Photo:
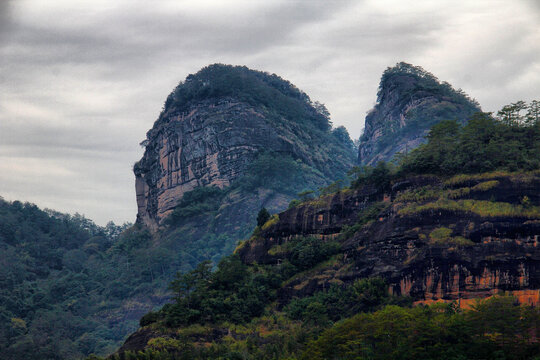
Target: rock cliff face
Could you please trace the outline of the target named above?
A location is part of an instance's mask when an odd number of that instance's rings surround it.
[[[455,90],[446,82],[440,82],[436,77],[420,68],[404,63],[399,63],[395,67],[387,69],[382,76],[377,97],[377,104],[367,115],[365,121],[365,128],[360,140],[358,159],[360,164],[373,165],[380,161],[390,161],[397,152],[406,153],[423,143],[430,128],[435,124],[443,120],[451,120],[456,119],[463,123],[474,113],[480,111],[479,105],[460,90]]]
[[[168,116],[167,120],[151,131],[150,140],[143,158],[136,169],[136,186],[138,209],[138,218],[153,229],[170,213],[184,193],[200,186],[217,186],[223,189],[244,173],[246,168],[260,150],[265,150],[288,153],[292,153],[293,149],[291,142],[280,136],[266,120],[262,111],[250,105],[229,98],[220,100],[217,104],[207,101],[195,104],[189,113],[176,114]],[[147,171],[142,171],[140,167],[146,167]]]
[[[280,301],[284,304],[294,297],[307,295],[327,287],[333,283],[348,283],[363,277],[380,276],[386,279],[391,293],[411,296],[418,302],[449,301],[456,300],[464,307],[476,299],[507,291],[512,293],[524,303],[537,304],[540,299],[540,188],[540,174],[514,175],[493,174],[443,183],[435,177],[418,177],[396,184],[389,195],[368,187],[353,191],[343,192],[287,210],[279,215],[279,221],[265,230],[260,238],[249,241],[238,252],[246,263],[278,263],[288,254],[270,250],[277,247],[286,248],[287,242],[306,236],[317,236],[329,240],[339,240],[343,251],[341,259],[314,272],[290,282],[281,289]],[[359,220],[374,203],[384,209],[365,224],[353,229]],[[528,208],[520,204],[525,196],[531,202]]]
[[[155,231],[171,213],[185,193],[199,187],[216,186],[220,188],[227,187],[246,174],[248,167],[262,152],[270,153],[277,157],[288,156],[317,175],[312,183],[320,186],[344,174],[354,161],[353,149],[339,140],[330,130],[327,116],[315,108],[307,96],[292,85],[276,76],[250,70],[246,68],[221,65],[212,65],[189,77],[177,87],[167,100],[164,110],[148,134],[144,143],[146,147],[144,156],[134,167],[138,210],[137,221],[142,222]],[[288,194],[284,197],[274,194],[281,200],[261,205],[273,207],[275,211],[283,209],[294,194]],[[254,201],[260,206],[262,201]]]

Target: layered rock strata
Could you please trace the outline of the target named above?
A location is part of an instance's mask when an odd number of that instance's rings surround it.
[[[151,140],[147,146],[143,159],[135,166],[138,219],[154,229],[170,213],[184,193],[200,186],[217,186],[222,188],[230,185],[238,176],[242,175],[247,166],[260,150],[291,153],[293,147],[291,143],[279,135],[276,131],[265,119],[264,113],[252,106],[230,99],[224,99],[217,104],[203,102],[198,104],[188,113],[175,114],[168,117],[167,121],[151,131],[150,136]]]
[[[245,174],[251,163],[263,153],[270,153],[275,158],[292,159],[301,173],[298,177],[306,176],[310,183],[300,184],[296,179],[290,179],[281,187],[271,186],[276,196],[284,195],[289,200],[306,186],[322,186],[343,176],[354,164],[355,152],[348,134],[332,130],[327,111],[323,105],[311,102],[308,96],[293,85],[277,76],[248,69],[244,67],[213,64],[188,77],[168,97],[163,110],[144,142],[145,152],[143,158],[134,165],[138,211],[137,221],[156,231],[177,205],[185,193],[199,187],[216,186],[220,188],[226,188]],[[283,210],[283,199],[272,203],[277,206],[274,211]],[[244,192],[234,199],[228,198],[227,202],[238,202],[238,197],[253,196]],[[263,186],[257,192],[265,192],[269,186]],[[271,174],[265,177],[279,178],[279,174]],[[256,198],[254,202],[260,205],[262,198]],[[248,224],[254,219],[250,213]],[[292,169],[279,169],[284,172]]]
[[[246,263],[279,264],[288,254],[268,251],[274,247],[286,248],[287,242],[306,236],[318,236],[328,241],[337,240],[341,243],[343,254],[339,261],[322,268],[318,271],[290,282],[280,290],[280,301],[284,304],[293,298],[305,296],[334,284],[346,284],[360,278],[378,276],[385,278],[392,294],[412,296],[416,302],[455,301],[466,307],[476,299],[504,292],[511,292],[524,303],[537,304],[540,299],[540,216],[540,175],[495,176],[482,180],[471,180],[454,188],[435,178],[428,177],[414,178],[395,185],[391,194],[380,193],[375,188],[367,187],[354,191],[343,192],[285,211],[279,215],[279,221],[265,230],[260,238],[249,241],[238,252]],[[455,203],[454,209],[438,204],[436,198],[412,202],[412,193],[427,186],[465,195],[452,199]],[[365,210],[375,203],[386,204],[386,209],[347,238],[347,226],[353,226]],[[504,215],[494,210],[490,213],[483,214],[479,207],[515,209]],[[528,211],[520,204],[525,196],[534,204]],[[458,209],[466,204],[474,204],[470,209]],[[488,182],[493,187],[475,185]],[[443,238],[436,235],[446,232]]]

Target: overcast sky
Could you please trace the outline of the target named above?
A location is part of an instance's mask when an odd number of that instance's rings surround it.
[[[227,1],[51,0],[0,0],[0,196],[7,200],[20,200],[70,213],[79,212],[103,225],[110,219],[118,223],[135,220],[136,206],[132,166],[142,155],[141,142],[157,117],[166,97],[179,81],[207,64],[216,62],[243,65],[277,74],[295,84],[312,98],[327,105],[335,125],[345,125],[354,139],[360,136],[366,112],[373,106],[380,77],[385,68],[401,61],[419,65],[477,99],[485,111],[495,111],[510,101],[540,99],[540,0],[455,0],[283,1],[265,0]]]

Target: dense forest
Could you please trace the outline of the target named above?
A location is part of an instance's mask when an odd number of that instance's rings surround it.
[[[350,284],[335,285],[306,297],[294,298],[284,306],[277,302],[277,291],[293,279],[309,276],[314,270],[341,261],[339,242],[324,241],[316,237],[304,237],[270,249],[287,255],[278,265],[246,264],[235,254],[225,257],[214,270],[211,262],[202,262],[192,271],[178,273],[170,285],[175,300],[158,311],[148,313],[140,320],[140,325],[163,336],[151,338],[144,352],[123,352],[114,359],[274,359],[278,358],[323,359],[532,359],[540,353],[540,346],[537,342],[540,314],[538,308],[518,304],[513,296],[497,296],[474,304],[468,308],[461,308],[452,303],[413,307],[411,298],[389,294],[384,280],[379,278],[359,279]],[[386,192],[394,184],[410,176],[423,175],[437,176],[454,181],[472,179],[479,173],[517,174],[537,171],[540,166],[540,123],[535,115],[536,101],[525,107],[505,107],[496,117],[486,113],[475,114],[465,126],[450,120],[433,126],[426,143],[408,154],[399,154],[393,163],[380,163],[375,167],[368,166],[351,170],[351,189],[372,185]],[[376,203],[361,214],[356,228],[344,227],[339,241],[346,239],[363,226],[372,222],[385,207],[383,203]],[[278,220],[264,209],[260,211],[253,239]],[[291,206],[317,201],[311,192],[304,192]],[[318,191],[324,196],[334,191],[349,191],[339,182]],[[523,199],[519,211],[536,213],[539,209]],[[466,239],[453,239],[455,245],[467,245]],[[433,241],[447,241],[433,233]],[[502,215],[505,209],[488,209]],[[413,194],[419,198],[438,194]],[[503,203],[493,202],[493,206]]]
[[[163,258],[165,254],[151,251],[134,251],[150,241],[150,235],[128,223],[118,227],[111,222],[104,228],[79,215],[71,216],[48,210],[43,211],[33,204],[0,200],[0,336],[0,350],[3,359],[37,358],[42,359],[75,359],[92,352],[105,353],[115,350],[126,331],[135,330],[139,313],[131,313],[125,299],[129,297],[146,301],[148,296],[148,289],[166,273],[168,265],[153,268],[148,265],[153,257]]]

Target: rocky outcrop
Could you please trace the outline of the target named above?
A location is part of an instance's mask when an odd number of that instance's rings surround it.
[[[292,153],[294,147],[291,142],[280,136],[266,120],[263,111],[247,104],[230,99],[223,99],[216,104],[209,102],[202,102],[195,105],[189,113],[171,114],[167,120],[151,131],[144,158],[135,166],[138,219],[154,229],[171,211],[186,192],[200,186],[217,186],[221,188],[228,186],[243,173],[259,151],[263,150],[287,153]]]
[[[178,203],[185,193],[198,187],[207,186],[227,187],[245,174],[248,167],[261,152],[272,153],[278,156],[289,156],[307,168],[319,173],[316,183],[320,186],[344,174],[354,162],[353,150],[333,136],[326,116],[312,105],[308,97],[289,83],[275,76],[250,70],[246,68],[221,65],[212,65],[189,77],[168,98],[163,112],[147,135],[144,157],[134,165],[138,211],[137,220],[156,231]],[[286,201],[292,198],[288,193]],[[283,200],[278,202],[283,207]]]
[[[469,306],[475,299],[509,291],[524,303],[537,304],[540,298],[540,174],[496,175],[466,178],[457,183],[444,182],[434,177],[413,178],[394,185],[392,193],[384,194],[368,187],[353,191],[341,192],[286,211],[279,215],[279,221],[266,229],[259,238],[249,241],[237,251],[246,263],[258,263],[277,264],[287,257],[287,253],[271,251],[275,247],[286,248],[287,243],[299,237],[317,236],[330,241],[340,241],[343,253],[340,260],[305,276],[296,278],[280,290],[280,301],[284,304],[293,298],[305,296],[336,283],[346,284],[360,278],[378,276],[385,278],[392,294],[412,296],[417,302],[457,301],[463,306]],[[355,231],[350,230],[373,204],[378,204],[383,210]],[[432,191],[431,199],[424,191]],[[527,206],[520,204],[527,198]]]
[[[407,153],[426,141],[425,137],[433,125],[443,120],[451,120],[456,119],[463,123],[474,113],[480,111],[479,105],[460,90],[455,90],[446,82],[441,82],[434,76],[421,68],[404,63],[399,63],[395,67],[386,69],[381,79],[376,105],[366,116],[364,130],[360,140],[358,159],[360,164],[373,165],[380,161],[390,161],[396,153]]]

